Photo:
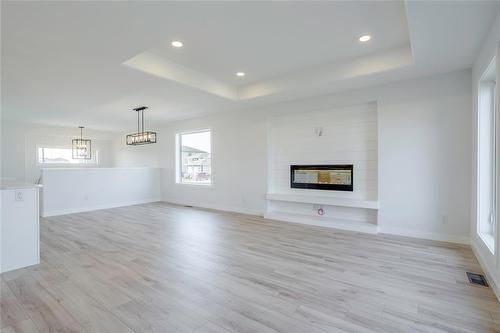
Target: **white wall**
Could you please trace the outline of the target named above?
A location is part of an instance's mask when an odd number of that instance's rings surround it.
[[[43,185],[42,216],[57,215],[136,204],[147,202],[160,201],[160,170],[156,168],[59,168],[57,169],[46,169],[42,171]]]
[[[1,140],[2,150],[2,178],[12,178],[22,181],[33,182],[39,178],[41,166],[37,162],[37,145],[53,145],[58,146],[71,147],[71,140],[79,136],[79,128],[73,128],[16,122],[4,119],[2,119],[2,136]],[[84,136],[92,139],[92,148],[99,151],[99,167],[109,167],[113,165],[113,157],[112,140],[116,134],[111,132],[107,132],[87,130]]]
[[[266,133],[267,118],[272,115],[297,112],[307,112],[372,102],[377,102],[379,133],[379,227],[382,232],[402,234],[412,236],[465,242],[469,240],[470,192],[470,124],[471,112],[470,69],[448,74],[279,104],[266,107],[222,113],[202,118],[171,123],[159,132],[160,148],[162,154],[161,165],[165,169],[162,178],[162,194],[165,201],[208,207],[264,214],[266,197],[268,156]],[[214,185],[211,189],[175,184],[174,154],[175,132],[205,128],[213,128],[213,163]]]
[[[126,135],[135,131],[133,130],[127,133],[123,132],[115,135],[112,142],[113,158],[113,166],[118,167],[160,167],[160,160],[161,154],[158,143],[138,146],[126,145]],[[152,131],[157,130],[152,128]]]
[[[17,122],[3,119],[2,126],[2,178],[10,178],[28,182],[36,182],[44,170],[45,176],[43,181],[45,185],[41,192],[42,213],[52,215],[146,202],[160,200],[160,170],[143,168],[125,169],[132,167],[158,167],[158,149],[155,145],[137,146],[126,146],[125,141],[125,134],[121,133],[91,130],[84,130],[84,137],[92,139],[92,149],[99,152],[99,165],[60,166],[40,165],[37,160],[37,146],[48,146],[71,147],[71,140],[79,135],[79,128],[73,128]],[[85,173],[81,169],[90,171]]]
[[[489,281],[499,298],[500,298],[500,234],[499,221],[497,221],[497,228],[495,238],[495,255],[490,251],[477,234],[477,164],[477,149],[478,135],[477,131],[478,119],[478,85],[481,77],[494,57],[496,56],[496,62],[497,78],[500,77],[500,54],[499,50],[500,34],[500,14],[499,14],[482,46],[477,58],[473,65],[472,76],[472,115],[471,119],[472,139],[471,159],[472,163],[471,168],[471,213],[470,217],[471,221],[471,231],[472,247],[482,266],[488,275]],[[500,176],[497,180],[497,191],[499,191],[497,198],[497,207],[500,207]],[[500,128],[500,112],[497,104],[497,127]],[[500,135],[497,138],[497,156],[500,156]],[[500,88],[497,83],[497,96],[500,96]],[[497,165],[497,174],[500,174],[500,166]]]
[[[161,130],[158,137],[160,144],[162,172],[162,196],[165,201],[212,208],[258,214],[262,214],[265,201],[267,169],[266,146],[266,118],[264,112],[234,112],[220,113],[212,116],[172,123]],[[181,184],[175,184],[175,133],[206,128],[212,129],[212,171],[213,183],[211,187]]]
[[[456,241],[467,241],[469,234],[469,213],[470,177],[469,173],[470,131],[469,120],[471,111],[469,86],[470,72],[442,76],[437,80],[428,80],[425,86],[418,85],[402,86],[387,93],[394,94],[394,98],[387,96],[385,101],[381,100],[379,105],[380,193],[380,218],[382,231],[393,233]]]

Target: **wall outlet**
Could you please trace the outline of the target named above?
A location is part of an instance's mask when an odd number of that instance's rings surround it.
[[[24,195],[23,191],[15,191],[15,201],[24,201]]]
[[[448,216],[444,214],[443,214],[441,219],[441,223],[444,225],[448,224]]]
[[[320,126],[316,127],[315,126],[314,131],[316,136],[321,137],[323,134],[323,127],[318,127]]]
[[[315,205],[317,204],[313,205],[313,210],[315,214],[321,216],[325,214],[326,212],[325,207],[324,209],[323,205]]]

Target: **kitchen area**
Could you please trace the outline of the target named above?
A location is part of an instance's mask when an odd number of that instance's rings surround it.
[[[40,262],[40,191],[43,185],[25,183],[11,180],[2,180],[0,187],[1,204],[0,209],[1,213],[0,234],[1,243],[0,268],[1,273],[37,264]]]

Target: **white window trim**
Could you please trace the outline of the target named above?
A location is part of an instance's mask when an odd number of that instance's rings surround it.
[[[498,123],[497,116],[498,118],[498,104],[497,83],[495,80],[492,91],[494,100],[493,101],[493,136],[492,140],[493,144],[492,150],[493,176],[493,188],[492,199],[493,205],[492,209],[493,221],[491,237],[492,237],[492,253],[495,253],[494,244],[495,246],[495,235],[497,234],[498,224],[498,209],[497,202],[498,186],[497,188],[498,180],[498,176],[499,170],[497,154],[498,149],[497,145],[498,139],[497,137],[499,129],[497,125]]]
[[[495,249],[494,235],[482,233],[478,231],[477,233],[479,237],[490,251],[491,251],[492,254],[495,254]]]
[[[175,162],[174,160],[175,168],[175,184],[180,185],[184,187],[205,188],[209,189],[214,187],[214,155],[213,134],[214,132],[212,128],[203,128],[199,129],[194,129],[175,133]],[[211,155],[210,162],[211,160],[210,167],[211,171],[210,178],[210,183],[208,184],[192,182],[183,182],[181,177],[182,163],[180,147],[181,147],[181,136],[186,134],[190,134],[202,132],[206,132],[210,132],[210,157]]]
[[[480,128],[480,123],[482,100],[482,91],[481,84],[485,79],[485,75],[490,71],[492,66],[496,66],[496,57],[494,57],[481,76],[478,82],[477,93],[477,132],[478,133],[476,147],[476,222],[476,233],[485,245],[494,256],[497,252],[494,248],[499,246],[495,241],[495,236],[498,232],[498,203],[497,199],[498,187],[497,189],[499,168],[498,161],[496,153],[500,150],[498,146],[498,124],[499,122],[497,118],[498,114],[498,105],[497,82],[495,82],[492,91],[494,99],[493,102],[494,129],[493,134],[493,161],[492,161],[494,169],[493,181],[494,185],[492,202],[493,202],[492,212],[495,219],[491,235],[481,231],[481,213],[480,209],[481,201],[481,188],[480,184],[481,180],[481,153],[480,155],[481,139],[479,134]]]
[[[72,147],[60,145],[37,145],[36,148],[35,157],[36,161],[36,165],[42,168],[53,167],[64,167],[73,168],[90,167],[99,165],[99,156],[98,149],[93,149],[91,153],[95,154],[95,162],[83,163],[44,163],[40,162],[39,153],[39,149],[42,148],[68,149],[72,150]]]

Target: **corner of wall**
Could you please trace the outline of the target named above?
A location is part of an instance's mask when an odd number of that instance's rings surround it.
[[[486,276],[488,282],[494,293],[500,302],[500,277],[494,272],[491,271],[490,266],[487,262],[477,244],[477,238],[473,237],[471,240],[471,248]]]

